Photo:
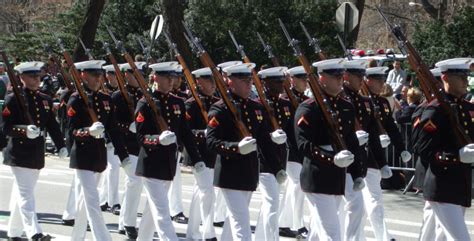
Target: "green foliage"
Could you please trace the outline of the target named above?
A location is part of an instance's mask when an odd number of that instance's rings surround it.
[[[441,23],[435,21],[422,25],[418,25],[413,37],[413,43],[427,65],[432,67],[438,61],[451,58],[473,56],[474,52],[474,7],[465,7],[454,17],[452,22],[446,25],[442,25]]]
[[[272,46],[274,54],[280,59],[281,64],[292,66],[298,63],[276,19],[280,18],[286,25],[292,37],[301,41],[300,46],[309,60],[317,60],[316,54],[308,46],[308,42],[299,24],[300,21],[304,23],[311,35],[319,39],[322,49],[333,56],[342,56],[342,51],[334,37],[336,33],[335,19],[336,1],[325,1],[301,3],[297,1],[191,1],[185,15],[186,20],[191,26],[193,30],[202,40],[203,44],[213,59],[217,63],[240,58],[228,34],[228,30],[232,31],[239,44],[244,46],[244,50],[250,59],[258,65],[271,64],[255,32],[260,33],[266,42]]]

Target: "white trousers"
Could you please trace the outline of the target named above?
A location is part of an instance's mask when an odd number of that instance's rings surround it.
[[[341,204],[340,217],[341,225],[343,229],[343,240],[354,241],[363,240],[363,236],[362,233],[364,232],[362,224],[362,221],[365,216],[364,199],[361,191],[353,191],[353,180],[351,174],[346,174],[345,193],[343,199],[344,201],[342,205]]]
[[[207,239],[216,237],[215,230],[213,225],[214,217],[214,210],[215,196],[213,184],[214,169],[212,169],[205,167],[203,171],[199,173],[193,172],[196,182],[193,192],[193,195],[191,200],[189,218],[186,237],[189,239]],[[202,221],[202,234],[199,229]]]
[[[442,230],[444,235],[437,235],[436,240],[440,240],[445,237],[449,241],[467,241],[471,240],[468,232],[466,222],[465,224],[464,216],[466,209],[465,207],[458,205],[447,203],[428,201],[431,206],[436,219],[436,224],[440,226]]]
[[[138,241],[148,241],[153,240],[154,231],[156,230],[161,241],[178,241],[178,238],[171,220],[169,210],[169,205],[167,195],[162,195],[168,192],[171,184],[171,182],[152,178],[143,178],[143,182],[147,198],[147,200],[141,221],[139,226],[138,235]]]
[[[81,187],[80,195],[78,197],[76,209],[77,211],[75,222],[71,237],[71,241],[81,240],[85,241],[88,221],[92,232],[93,240],[98,241],[111,241],[112,239],[104,221],[100,208],[99,197],[97,187],[100,180],[100,173],[96,173],[91,171],[85,170],[75,169],[75,173],[77,178],[76,180]]]
[[[138,157],[134,155],[129,155],[129,161],[122,166],[126,175],[125,180],[125,189],[123,197],[119,219],[119,230],[124,230],[124,226],[131,227],[137,227],[137,215],[143,187],[142,178],[136,175],[135,173],[138,160]]]
[[[99,196],[100,194],[100,204],[103,205],[107,202],[110,207],[120,203],[119,196],[119,181],[120,167],[121,163],[119,157],[114,154],[114,147],[107,147],[107,168],[103,173],[104,177],[102,179],[100,191]]]
[[[270,173],[259,173],[259,187],[262,197],[262,205],[260,209],[260,212],[255,231],[255,241],[279,241],[279,226],[278,221],[279,199],[279,185],[274,175]]]
[[[283,197],[281,201],[280,208],[279,223],[280,227],[287,227],[293,230],[297,230],[304,227],[304,220],[303,216],[304,206],[304,199],[305,197],[300,185],[300,175],[302,167],[301,163],[291,162],[287,162],[287,170],[288,178],[285,192]]]
[[[436,234],[439,233],[439,235],[443,235],[444,236],[443,232],[441,228],[441,227],[436,225],[436,219],[432,208],[430,202],[426,201],[425,200],[425,205],[423,209],[423,222],[420,231],[420,235],[419,240],[422,241],[431,241],[436,239]],[[439,236],[438,240],[445,240],[445,237],[443,238]]]
[[[171,184],[171,186],[168,192],[169,206],[171,216],[174,216],[182,212],[183,212],[182,196],[181,175],[180,163],[179,162],[182,158],[183,153],[179,152],[178,153],[177,162],[176,173]]]
[[[374,230],[375,239],[378,241],[389,241],[391,238],[386,224],[384,220],[384,215],[383,198],[381,186],[380,187],[381,175],[380,170],[372,168],[368,168],[367,174],[364,179],[366,184],[362,191],[366,211],[372,227]],[[364,219],[361,226],[362,230],[365,225]]]
[[[250,191],[245,191],[229,189],[221,188],[221,191],[225,200],[227,207],[227,212],[228,216],[226,218],[223,229],[221,239],[219,240],[232,241],[252,241],[252,234],[250,225],[249,206],[251,198],[252,192]]]
[[[71,220],[75,219],[76,215],[76,200],[80,193],[80,187],[79,182],[76,181],[77,178],[75,174],[74,174],[70,188],[68,199],[66,203],[66,207],[63,213],[62,218],[64,220]]]
[[[222,192],[220,188],[214,187],[216,198],[214,212],[214,222],[224,222],[226,218],[227,213],[227,209],[225,200],[222,194]]]
[[[310,241],[322,240],[327,241],[341,241],[341,230],[338,215],[337,215],[342,197],[342,195],[331,195],[312,193],[305,193],[306,197],[307,197],[310,204],[311,214],[311,226],[309,230],[309,235],[307,240]]]
[[[12,166],[11,169],[15,179],[12,188],[10,203],[10,218],[8,224],[8,228],[7,235],[10,237],[21,237],[24,231],[29,239],[30,238],[37,233],[42,233],[42,229],[39,225],[35,209],[35,202],[34,191],[40,172],[38,169],[34,169]]]

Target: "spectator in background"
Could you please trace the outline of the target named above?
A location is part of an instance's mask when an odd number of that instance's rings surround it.
[[[402,109],[396,113],[395,114],[395,120],[400,124],[407,124],[412,122],[412,115],[413,113],[417,107],[421,102],[423,95],[421,91],[417,88],[413,87],[407,90],[407,104],[403,106],[402,104]]]
[[[399,60],[395,60],[393,64],[393,69],[389,71],[389,72],[386,83],[388,83],[392,88],[395,94],[400,94],[403,87],[404,86],[408,86],[409,84],[407,81],[407,75],[406,71],[401,68],[401,63]]]
[[[401,109],[400,104],[396,98],[394,96],[393,90],[390,85],[389,86],[386,82],[382,90],[381,96],[385,97],[388,101],[390,105],[390,108],[393,114],[393,118],[395,118],[395,113]]]
[[[5,71],[5,66],[1,61],[0,64],[0,100],[4,100],[5,96],[7,92],[7,90],[9,83],[9,79]]]

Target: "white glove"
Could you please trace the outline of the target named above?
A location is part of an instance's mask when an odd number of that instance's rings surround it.
[[[474,163],[474,144],[468,144],[459,150],[460,161],[463,163],[469,164]]]
[[[270,134],[273,142],[279,145],[285,143],[287,139],[287,135],[286,134],[283,130],[279,129],[276,130]]]
[[[171,144],[176,143],[176,137],[175,133],[167,130],[165,131],[163,131],[159,136],[159,141],[161,145],[166,146],[170,145]]]
[[[339,167],[344,168],[350,165],[354,160],[354,156],[350,151],[346,150],[342,150],[334,156],[334,164]]]
[[[100,136],[105,130],[105,128],[101,122],[94,122],[89,128],[89,132],[91,136]]]
[[[366,132],[362,130],[358,130],[357,132],[356,130],[356,135],[358,139],[359,143],[360,146],[364,145],[368,142],[369,138],[369,134]]]
[[[257,150],[257,148],[256,139],[255,139],[251,137],[244,137],[238,144],[240,154],[245,155]]]
[[[201,173],[203,170],[204,172],[204,170],[206,166],[204,162],[202,161],[197,162],[194,166],[194,169],[196,173]]]
[[[114,148],[114,146],[112,142],[108,142],[110,143],[106,143],[106,147],[108,151],[112,151]]]
[[[129,131],[133,133],[136,133],[136,126],[135,122],[132,122],[129,127]]]
[[[387,179],[391,177],[392,176],[392,172],[390,168],[389,169],[388,165],[383,166],[380,170],[381,174],[381,176],[383,179]]]
[[[121,162],[121,167],[126,167],[124,166],[128,165],[128,162],[131,160],[129,159],[131,158],[127,157],[122,161]]]
[[[388,135],[384,134],[382,135],[379,136],[379,137],[382,148],[385,148],[391,143],[390,138]]]
[[[278,184],[282,184],[286,181],[287,177],[288,176],[286,171],[282,169],[282,170],[279,171],[276,175],[276,179],[278,183]]]
[[[62,147],[59,151],[58,153],[58,157],[61,159],[63,159],[67,158],[69,153],[68,152],[66,147]]]
[[[411,160],[412,155],[409,152],[405,150],[401,152],[400,156],[403,162],[405,163]]]
[[[28,125],[26,129],[26,134],[27,138],[31,139],[35,139],[35,138],[39,137],[39,136],[41,132],[40,128],[36,127],[38,126],[32,125]]]
[[[362,190],[365,186],[365,183],[363,178],[361,177],[356,178],[353,182],[353,191],[358,191]]]

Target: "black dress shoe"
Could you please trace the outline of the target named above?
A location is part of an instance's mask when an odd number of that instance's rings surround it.
[[[138,232],[136,227],[130,226],[124,226],[125,230],[124,230],[126,233],[128,238],[131,239],[137,239],[138,235]]]
[[[308,235],[308,229],[307,231],[306,227],[304,227],[297,230],[297,237],[295,238],[300,239],[307,239]]]
[[[20,237],[10,237],[9,236],[8,241],[21,241],[24,240]]]
[[[287,227],[282,227],[284,228],[279,228],[279,235],[285,237],[296,238],[297,234],[289,228]]]
[[[212,224],[216,227],[223,227],[224,223],[225,222],[215,222]]]
[[[62,219],[62,225],[67,226],[74,226],[75,222],[75,220],[73,219]]]
[[[176,215],[172,217],[172,220],[178,223],[185,224],[189,223],[188,222],[188,218],[186,217],[185,216],[182,212],[181,212]]]
[[[32,241],[50,241],[52,237],[49,235],[43,235],[42,233],[38,233],[34,235],[31,238]]]
[[[115,206],[114,204],[110,210],[110,212],[114,214],[115,215],[120,215],[121,207],[121,205],[119,204],[115,204]]]
[[[107,211],[110,207],[109,208],[107,201],[106,203],[100,206],[102,212],[103,212]]]
[[[214,238],[210,238],[204,240],[206,241],[217,241],[217,238],[215,237]]]

